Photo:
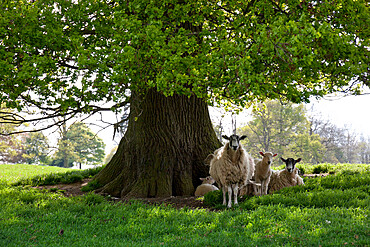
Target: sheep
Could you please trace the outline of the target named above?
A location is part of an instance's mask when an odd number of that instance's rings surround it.
[[[270,167],[273,161],[273,157],[277,156],[277,154],[274,154],[270,152],[259,152],[259,154],[263,156],[262,160],[260,160],[256,163],[255,167],[254,180],[257,183],[261,183],[261,185],[259,186],[255,184],[253,186],[255,195],[267,195],[268,186],[272,172],[271,168]]]
[[[304,185],[303,179],[299,176],[298,172],[299,170],[296,166],[295,168],[296,163],[301,162],[301,157],[296,160],[292,158],[286,158],[288,159],[281,158],[281,159],[286,165],[285,169],[278,171],[274,171],[272,175],[271,176],[270,182],[268,188],[268,193],[272,193],[285,187],[289,187],[299,185]]]
[[[249,154],[247,153],[239,142],[247,137],[244,135],[240,137],[234,134],[229,137],[225,135],[221,136],[228,141],[225,145],[214,152],[213,157],[210,162],[210,168],[209,172],[212,177],[216,180],[217,184],[221,187],[223,194],[223,205],[226,205],[226,192],[228,192],[228,202],[227,207],[230,208],[232,204],[231,199],[233,193],[234,197],[234,205],[238,203],[237,199],[239,188],[248,183],[252,177],[254,172],[254,164],[253,160]]]
[[[205,178],[201,178],[199,179],[203,181],[201,185],[198,186],[195,192],[195,196],[203,196],[207,193],[212,191],[219,190],[216,186],[212,185],[216,182],[215,181],[211,176],[209,176]]]

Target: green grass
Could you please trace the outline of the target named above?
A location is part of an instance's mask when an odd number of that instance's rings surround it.
[[[355,171],[361,171],[366,170],[370,171],[370,166],[367,164],[350,164],[348,163],[338,164],[322,163],[314,165],[301,163],[298,163],[297,166],[303,174],[312,174],[327,173],[334,174],[339,172],[348,170]],[[280,170],[285,168],[285,165],[283,165],[279,166],[273,167],[274,170]]]
[[[40,176],[52,173],[64,173],[67,171],[71,171],[74,169],[67,168],[63,168],[52,166],[42,166],[22,164],[9,165],[5,164],[0,164],[0,182],[2,183],[11,184],[16,182],[20,180],[21,179],[26,179],[31,178],[35,176]]]
[[[68,184],[81,181],[85,178],[91,177],[98,173],[103,167],[99,167],[83,170],[78,170],[66,168],[62,168],[49,166],[45,166],[27,165],[19,164],[17,165],[0,165],[0,184],[8,184],[16,186],[23,185],[37,186],[44,185],[50,185],[62,183]]]
[[[28,186],[13,186],[9,184],[0,188],[0,246],[199,246],[370,246],[369,195],[370,177],[369,166],[351,170],[351,165],[334,175],[323,178],[306,179],[306,185],[284,189],[272,195],[248,198],[237,207],[215,211],[209,211],[205,209],[176,209],[170,206],[160,206],[146,205],[134,200],[126,204],[108,202],[104,197],[91,193],[80,197],[66,198],[60,193],[54,193],[33,189]]]

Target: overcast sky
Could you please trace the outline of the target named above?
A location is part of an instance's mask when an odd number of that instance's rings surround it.
[[[346,126],[358,134],[362,134],[367,137],[368,135],[370,138],[370,94],[366,94],[364,95],[353,96],[339,97],[326,97],[318,101],[314,100],[307,106],[314,106],[314,108],[317,112],[321,112],[323,118],[330,120],[334,124],[339,127],[344,127]]]

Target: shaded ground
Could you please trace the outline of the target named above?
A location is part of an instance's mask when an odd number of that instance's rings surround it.
[[[184,208],[207,208],[203,203],[203,201],[194,196],[176,196],[178,197],[171,196],[173,197],[157,198],[136,198],[136,199],[148,204],[158,205],[163,204],[167,205],[171,205],[174,207],[179,209]],[[85,194],[86,192],[81,191],[81,187],[86,185],[92,179],[84,179],[83,181],[75,183],[69,184],[45,185],[47,186],[37,186],[37,188],[51,190],[51,191],[56,190],[62,191],[63,194],[68,197],[73,196],[79,196]],[[119,201],[128,202],[128,199],[113,198],[111,199],[115,201]]]
[[[192,208],[190,209],[199,208],[207,208],[213,211],[213,209],[204,205],[203,201],[194,196],[175,196],[177,197],[171,196],[173,197],[157,198],[136,198],[136,199],[148,204],[158,205],[162,204],[167,205],[171,205],[177,209],[186,208]],[[37,188],[51,190],[61,190],[65,196],[69,197],[72,196],[77,196],[82,195],[86,193],[81,191],[81,187],[86,185],[92,179],[84,179],[83,181],[71,184],[62,184],[42,186],[38,186]],[[328,176],[330,173],[323,173],[321,174],[306,174],[302,177],[319,177]],[[127,202],[127,199],[115,198],[111,199],[115,201],[120,201]]]

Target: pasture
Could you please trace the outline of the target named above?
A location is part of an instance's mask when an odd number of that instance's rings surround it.
[[[19,165],[0,165],[0,246],[370,246],[370,223],[369,219],[370,191],[370,165],[345,164],[341,165],[322,164],[303,168],[307,172],[326,170],[330,175],[323,177],[305,178],[306,185],[284,189],[272,195],[244,198],[237,207],[227,209],[220,205],[219,193],[215,192],[205,197],[205,203],[212,205],[213,209],[201,208],[197,209],[189,208],[177,209],[170,205],[148,205],[136,200],[125,202],[113,202],[104,197],[90,192],[78,197],[65,197],[61,191],[42,190],[31,187],[40,184],[53,183],[53,180],[73,182],[79,178],[93,176],[93,172],[80,171],[51,167]]]

